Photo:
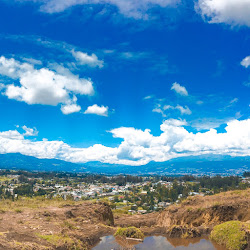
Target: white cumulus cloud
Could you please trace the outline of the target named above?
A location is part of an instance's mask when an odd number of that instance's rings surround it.
[[[81,108],[79,105],[75,104],[68,104],[66,105],[62,105],[61,108],[62,113],[66,115],[73,113],[79,112],[81,109]]]
[[[211,23],[223,23],[235,26],[236,25],[241,25],[250,26],[250,1],[248,0],[198,0],[198,2],[196,6],[197,7],[197,11],[200,12],[204,19]]]
[[[93,95],[94,93],[93,82],[89,79],[80,78],[69,71],[61,66],[57,66],[56,70],[45,68],[36,69],[33,64],[20,62],[12,58],[8,59],[1,55],[0,60],[0,75],[9,78],[14,83],[8,84],[7,82],[1,92],[10,99],[13,99],[24,102],[28,104],[39,104],[55,106],[62,103],[62,111],[69,114],[74,108],[74,113],[80,107],[75,103],[77,99],[75,95]]]
[[[227,122],[224,132],[220,133],[215,129],[209,129],[208,131],[195,133],[188,131],[185,127],[188,123],[184,120],[168,119],[163,122],[160,127],[162,133],[158,136],[154,136],[149,129],[142,130],[131,127],[122,127],[114,129],[110,131],[114,138],[121,138],[122,142],[116,147],[107,147],[99,143],[87,148],[76,148],[69,145],[62,141],[50,141],[45,139],[41,141],[30,140],[25,138],[25,133],[21,133],[15,130],[4,131],[0,132],[0,153],[19,153],[40,158],[54,158],[77,163],[83,163],[91,161],[99,161],[105,163],[117,164],[138,165],[146,164],[151,161],[162,162],[175,158],[187,156],[193,156],[207,154],[215,154],[237,156],[250,156],[250,119],[242,120],[235,119]]]
[[[176,93],[182,96],[188,96],[188,92],[185,87],[180,85],[180,84],[176,82],[172,84],[171,90],[175,91]]]
[[[95,114],[101,116],[108,116],[108,107],[106,107],[102,105],[103,106],[99,106],[96,104],[93,105],[88,107],[86,111],[85,110],[84,114]]]

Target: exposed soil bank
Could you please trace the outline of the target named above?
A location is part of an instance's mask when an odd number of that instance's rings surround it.
[[[166,228],[166,231],[174,226],[182,226],[188,228],[197,228],[201,227],[206,228],[211,228],[214,226],[230,220],[237,220],[245,222],[250,220],[250,189],[242,191],[234,191],[217,194],[217,195],[201,197],[202,196],[191,197],[177,205],[170,206],[159,214],[156,225],[160,227]]]
[[[86,202],[82,204],[74,206],[70,205],[62,207],[49,207],[38,209],[30,209],[26,208],[22,211],[13,211],[2,213],[0,216],[0,249],[45,249],[46,247],[50,249],[71,249],[71,247],[79,247],[79,249],[90,249],[90,247],[96,244],[102,236],[114,233],[114,229],[111,227],[114,223],[113,213],[109,206],[104,203],[96,203]]]

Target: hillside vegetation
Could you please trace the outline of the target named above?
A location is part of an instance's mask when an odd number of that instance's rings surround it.
[[[247,242],[249,230],[250,230],[250,223],[245,223],[238,221],[230,221],[221,224],[214,227],[211,233],[210,238],[219,244],[223,245],[228,248],[226,249],[233,250],[238,250],[245,249],[247,246],[248,242]]]

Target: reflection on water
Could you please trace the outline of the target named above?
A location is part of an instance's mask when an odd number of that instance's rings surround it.
[[[210,241],[208,238],[196,238],[190,239],[172,238],[168,238],[161,236],[154,236],[146,237],[143,242],[129,241],[120,238],[116,238],[112,235],[100,238],[101,240],[98,245],[93,248],[93,250],[112,250],[110,249],[117,250],[127,249],[144,250],[155,250],[153,249],[162,250],[164,249],[169,250],[224,250],[225,248],[219,246]]]

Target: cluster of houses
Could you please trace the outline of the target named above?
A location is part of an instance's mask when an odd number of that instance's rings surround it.
[[[139,193],[141,195],[147,195],[149,191],[154,192],[158,184],[170,189],[173,185],[173,182],[161,181],[163,180],[157,182],[145,181],[138,183],[128,183],[124,186],[120,186],[114,183],[115,184],[102,183],[88,184],[80,182],[81,183],[68,182],[72,184],[62,184],[63,182],[56,183],[50,182],[45,182],[40,178],[37,179],[41,179],[33,185],[33,191],[37,193],[40,189],[48,192],[46,193],[52,197],[61,197],[66,200],[68,199],[72,199],[76,201],[87,199],[96,199],[107,198],[110,202],[115,202],[115,197],[119,197],[119,203],[122,203],[117,207],[119,210],[119,207],[131,206],[131,209],[127,212],[134,213],[145,213],[148,211],[139,208],[132,205],[125,198],[125,194],[130,191],[134,189],[140,190]],[[9,176],[6,176],[10,179],[15,180],[7,183],[2,180],[0,184],[5,186],[5,191],[8,191],[11,195],[15,195],[13,190],[20,185],[19,179],[19,175],[13,175]],[[165,208],[172,204],[164,201],[159,201],[154,205],[154,209],[158,209]],[[189,192],[188,196],[205,195],[210,193]],[[242,183],[250,183],[250,178],[242,178]],[[182,198],[182,194],[179,194],[177,202]],[[179,182],[179,184],[186,185],[186,182]],[[148,188],[144,188],[145,185]]]
[[[126,184],[125,186],[121,186],[110,184],[87,184],[81,183],[83,184],[79,184],[75,187],[69,186],[65,186],[61,184],[56,184],[53,186],[45,186],[45,184],[42,185],[38,184],[34,185],[34,191],[38,191],[40,189],[51,190],[53,194],[54,197],[59,196],[63,197],[65,199],[72,197],[75,201],[83,199],[99,198],[106,197],[111,198],[122,193],[125,193],[129,188],[135,186],[131,184]]]

